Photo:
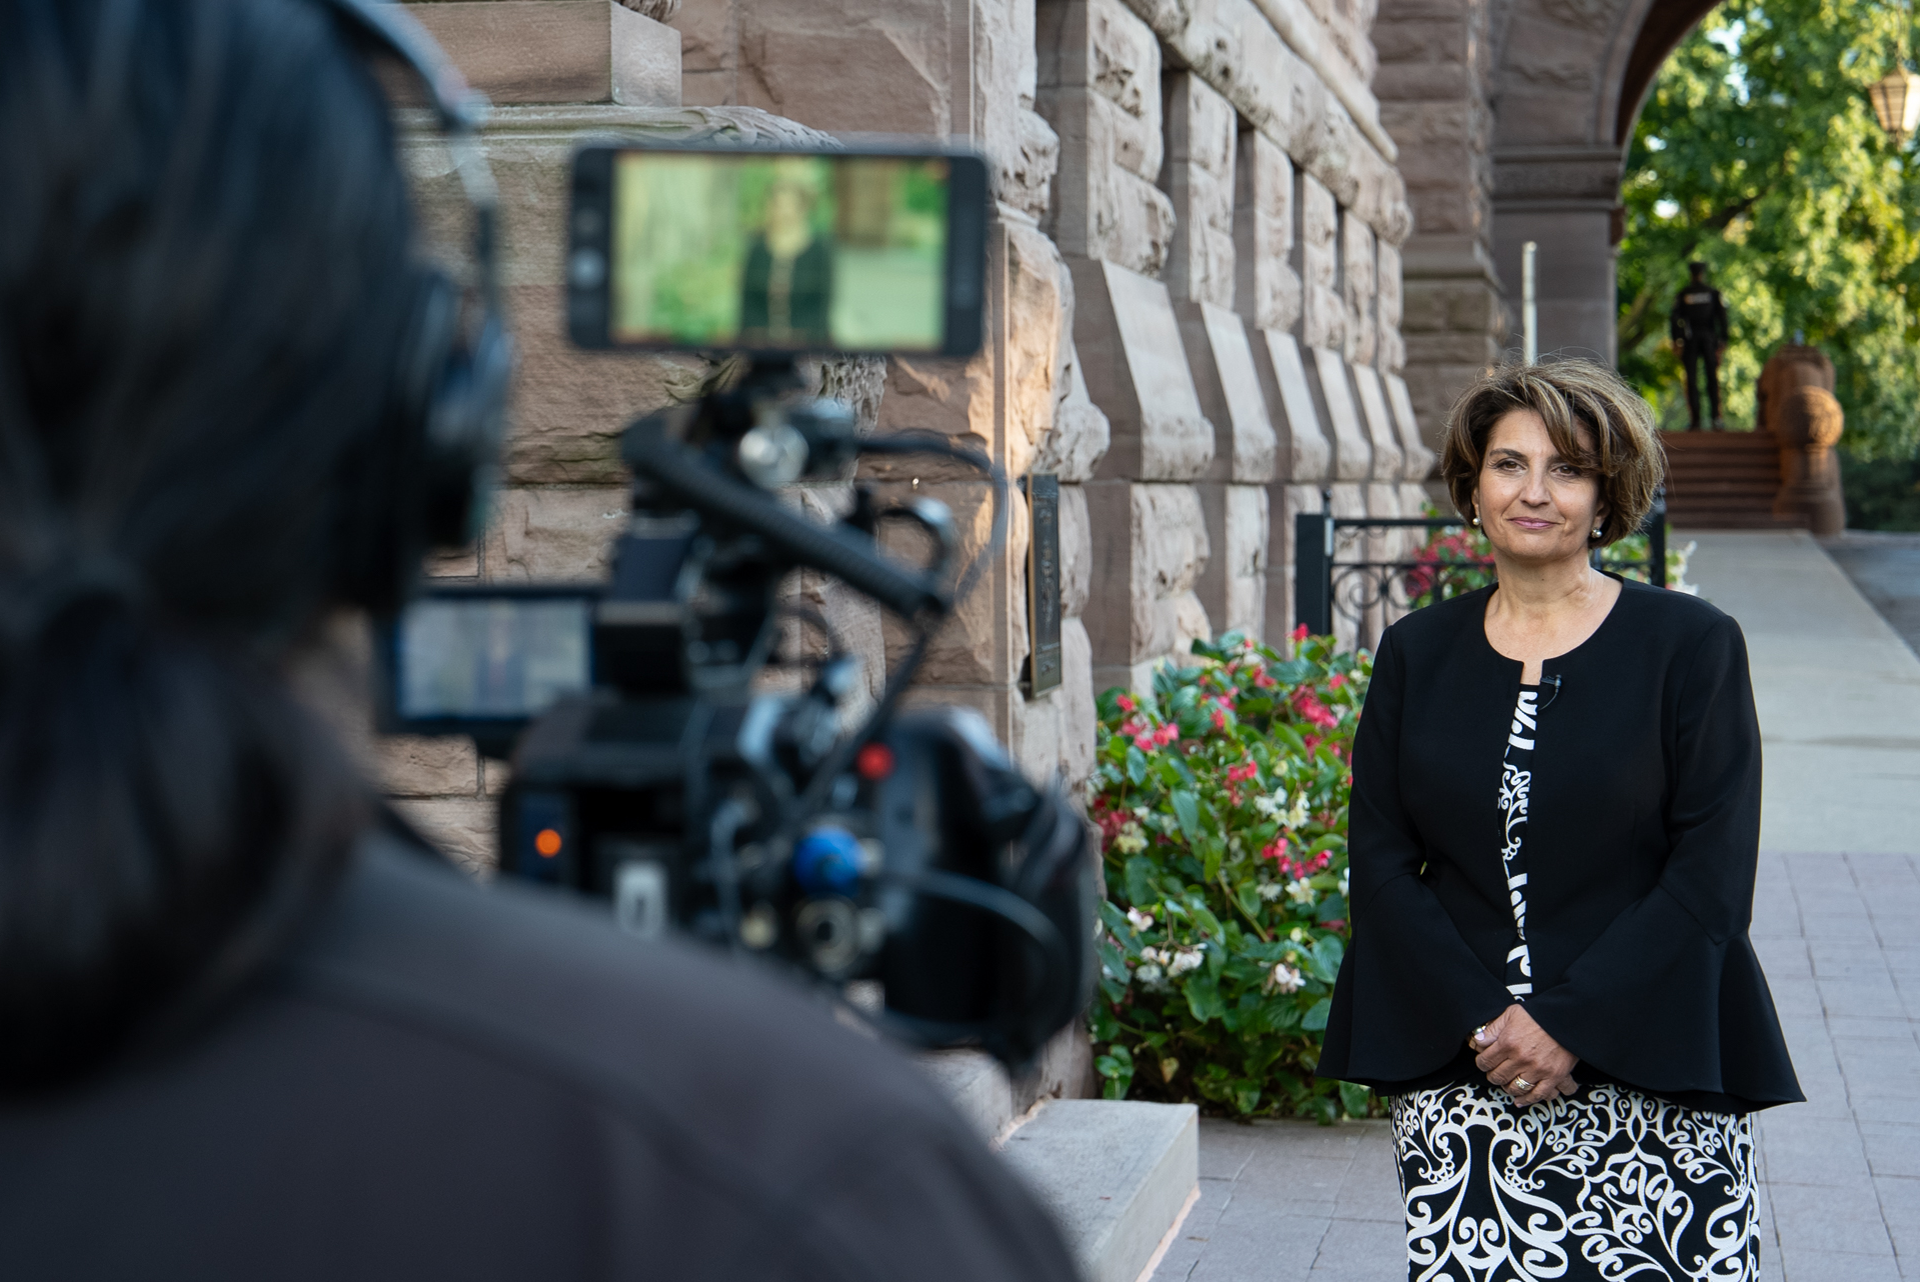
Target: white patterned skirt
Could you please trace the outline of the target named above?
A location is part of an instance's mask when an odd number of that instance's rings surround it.
[[[1406,1215],[1410,1282],[1526,1282],[1573,1279],[1751,1282],[1758,1278],[1759,1235],[1751,1117],[1695,1110],[1613,1084],[1585,1087],[1576,1097],[1520,1110],[1488,1083],[1413,1091],[1389,1099]]]

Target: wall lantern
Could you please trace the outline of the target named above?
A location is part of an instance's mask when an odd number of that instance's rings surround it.
[[[1901,147],[1920,122],[1920,77],[1899,66],[1894,71],[1869,87],[1868,94],[1876,116],[1882,128],[1892,139],[1896,148]]]

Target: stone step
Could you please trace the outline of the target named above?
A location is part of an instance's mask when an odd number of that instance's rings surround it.
[[[1079,1264],[1083,1282],[1138,1282],[1159,1259],[1198,1193],[1198,1113],[1194,1105],[1098,1100],[1057,1100],[1040,1105],[1035,1115],[1012,1132],[1001,1151],[1055,1215]]]
[[[1197,1110],[1192,1106],[1094,1100],[1050,1100],[1022,1114],[1020,1093],[997,1062],[982,1052],[960,1050],[925,1053],[916,1058],[965,1117],[996,1146],[1053,1212],[1077,1258],[1084,1282],[1136,1282],[1185,1212],[1189,1195],[1197,1190]]]

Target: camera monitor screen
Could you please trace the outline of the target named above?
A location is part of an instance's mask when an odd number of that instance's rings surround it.
[[[405,722],[520,720],[538,715],[560,697],[590,688],[592,599],[579,595],[443,595],[427,596],[410,605],[394,626],[391,679],[393,711]]]
[[[583,150],[576,163],[570,284],[571,323],[576,341],[595,347],[734,349],[764,352],[969,352],[977,348],[983,269],[984,171],[977,157],[967,155],[663,150],[610,147]]]

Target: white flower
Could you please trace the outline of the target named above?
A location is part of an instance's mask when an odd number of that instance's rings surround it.
[[[1282,962],[1274,964],[1270,976],[1270,981],[1273,987],[1279,991],[1290,994],[1298,991],[1304,985],[1304,978],[1300,971]]]
[[[1173,957],[1167,968],[1169,977],[1175,977],[1200,968],[1204,960],[1204,954],[1197,948],[1183,949]]]
[[[1286,818],[1286,826],[1290,829],[1297,829],[1305,825],[1309,818],[1309,805],[1307,793],[1303,788],[1295,798]]]
[[[1304,943],[1306,940],[1306,934],[1303,928],[1296,926],[1289,932],[1289,939],[1295,943]]]
[[[1114,850],[1123,854],[1136,853],[1145,849],[1147,844],[1141,825],[1137,822],[1128,821],[1114,837],[1112,844]]]
[[[1159,983],[1164,976],[1160,966],[1149,964],[1140,966],[1134,973],[1134,978],[1145,985],[1154,985]]]
[[[1349,897],[1349,870],[1343,870],[1338,883],[1338,892],[1344,898]]]
[[[1154,919],[1151,914],[1143,913],[1135,908],[1128,908],[1126,915],[1129,924],[1137,931],[1144,931],[1150,929],[1154,923]]]
[[[1258,888],[1258,893],[1261,899],[1268,902],[1277,901],[1285,892],[1285,888],[1280,882],[1262,882]]]
[[[1270,817],[1276,816],[1282,812],[1285,806],[1285,798],[1284,793],[1272,796],[1264,795],[1256,797],[1252,803],[1254,807],[1260,814]]]
[[[1315,897],[1315,891],[1308,880],[1301,878],[1289,882],[1285,888],[1286,893],[1297,903],[1304,904],[1311,903]]]

